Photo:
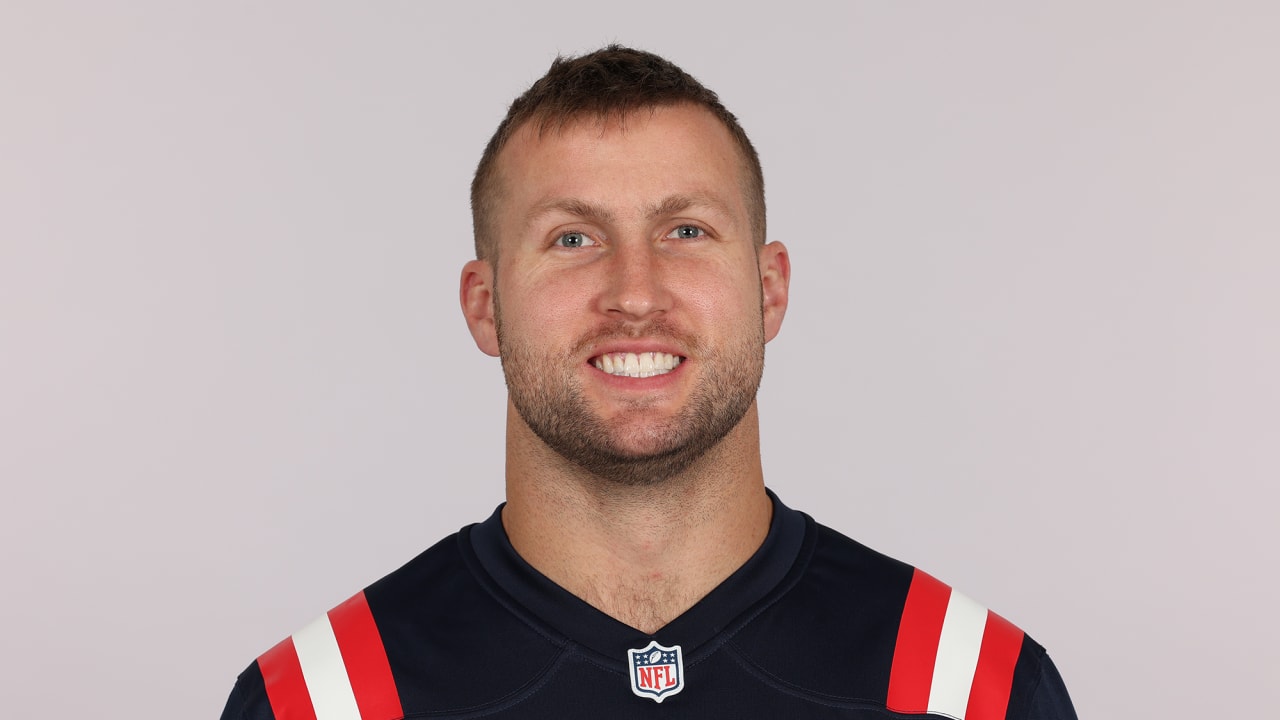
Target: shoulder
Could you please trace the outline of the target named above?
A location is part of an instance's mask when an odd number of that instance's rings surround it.
[[[304,718],[320,707],[349,711],[351,717],[391,719],[440,708],[484,705],[503,693],[521,687],[552,662],[560,650],[554,641],[539,634],[509,609],[476,572],[464,530],[437,543],[405,565],[361,591],[261,654],[239,678],[222,720],[256,720],[292,716],[300,708]],[[482,685],[474,678],[488,678]]]
[[[896,629],[914,572],[913,568],[879,553],[809,519],[806,541],[785,593],[736,635],[733,646],[761,671],[783,683],[834,698],[870,701],[883,696],[893,655]]]
[[[733,645],[757,671],[781,684],[835,701],[863,703],[905,714],[940,714],[960,718],[1025,718],[1048,661],[1043,648],[1012,623],[925,572],[873,550],[811,520],[810,537],[791,588],[738,635]]]

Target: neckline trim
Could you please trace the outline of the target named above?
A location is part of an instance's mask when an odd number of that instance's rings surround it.
[[[602,661],[623,666],[627,650],[642,647],[654,640],[663,645],[682,645],[688,664],[695,664],[702,655],[719,645],[711,642],[780,584],[794,565],[803,544],[807,523],[807,516],[784,505],[773,492],[766,490],[774,506],[768,535],[754,554],[739,568],[691,608],[651,635],[618,621],[565,590],[527,563],[512,547],[501,521],[502,504],[486,521],[469,527],[462,544],[470,546],[480,567],[499,588],[547,629],[598,655]]]

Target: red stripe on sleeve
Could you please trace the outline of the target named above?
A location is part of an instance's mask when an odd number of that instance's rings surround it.
[[[906,599],[896,641],[886,703],[889,710],[906,713],[927,713],[930,690],[942,627],[951,591],[950,587],[916,568]]]
[[[258,665],[263,677],[269,702],[276,720],[316,720],[316,714],[306,684],[292,637],[288,637],[258,658]]]
[[[988,611],[988,615],[966,712],[965,720],[1005,720],[1015,668],[1023,642],[1023,631],[993,612]]]
[[[328,614],[347,672],[362,720],[397,720],[403,717],[403,711],[387,656],[365,595],[362,591],[332,610]]]

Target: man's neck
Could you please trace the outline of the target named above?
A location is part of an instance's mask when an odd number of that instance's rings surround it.
[[[514,548],[531,565],[559,585],[613,618],[651,634],[694,605],[738,568],[761,546],[769,527],[773,505],[765,493],[759,455],[757,414],[754,405],[737,427],[714,448],[679,475],[646,486],[624,485],[582,473],[537,441],[517,417],[508,423],[507,500],[502,521]]]

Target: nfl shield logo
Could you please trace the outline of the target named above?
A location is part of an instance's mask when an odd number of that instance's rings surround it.
[[[646,648],[628,650],[631,687],[635,695],[651,699],[660,704],[666,697],[679,693],[683,688],[683,666],[681,646],[663,647],[653,640]]]

